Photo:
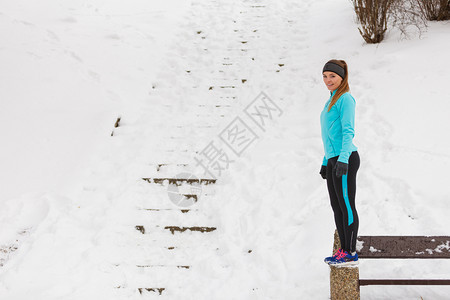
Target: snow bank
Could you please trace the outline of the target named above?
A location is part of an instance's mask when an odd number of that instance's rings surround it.
[[[244,16],[249,2],[197,1],[64,1],[48,0],[32,3],[5,0],[0,11],[0,65],[0,126],[2,133],[0,189],[0,246],[10,249],[0,259],[0,298],[15,299],[99,299],[140,299],[137,288],[155,284],[167,287],[166,299],[328,299],[328,268],[322,261],[331,251],[334,226],[326,188],[318,173],[323,155],[318,116],[329,95],[321,80],[321,67],[330,58],[346,59],[350,69],[350,88],[357,102],[356,136],[354,142],[361,154],[357,198],[361,234],[448,235],[448,194],[446,170],[450,167],[450,143],[447,138],[449,105],[446,85],[448,68],[449,22],[431,23],[424,36],[401,41],[393,30],[380,45],[365,45],[356,28],[349,1],[268,1],[259,23]],[[165,190],[152,187],[140,178],[151,175],[156,162],[193,162],[192,154],[205,146],[263,90],[283,109],[283,114],[222,175],[212,197],[196,203],[201,213],[182,216],[166,214],[152,217],[143,208],[171,205]],[[448,276],[446,262],[361,262],[361,276],[368,278]],[[217,94],[207,88],[218,83],[224,57],[235,60],[233,79],[248,80],[236,88],[237,98],[221,120],[213,109],[205,110],[198,105],[216,101]],[[217,235],[189,239],[157,233],[151,239],[135,230],[134,225],[152,226],[178,222],[216,225]],[[449,294],[446,287],[381,288],[369,287],[362,290],[363,299],[442,298]],[[137,269],[136,264],[174,264],[188,259],[195,266],[184,274],[169,268]],[[225,48],[243,45],[240,34],[252,35],[247,53],[228,52]],[[169,241],[185,247],[172,259],[161,245]],[[169,153],[164,150],[190,148],[190,153]],[[121,127],[112,128],[120,115]],[[212,125],[207,129],[193,128],[197,125]]]

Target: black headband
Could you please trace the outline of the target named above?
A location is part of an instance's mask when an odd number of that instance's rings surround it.
[[[323,72],[328,71],[334,72],[342,78],[346,77],[345,76],[345,69],[339,65],[335,63],[331,62],[327,62],[324,67],[323,70]]]

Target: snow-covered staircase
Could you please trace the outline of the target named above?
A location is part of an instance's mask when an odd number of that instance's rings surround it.
[[[184,287],[197,280],[198,273],[209,268],[228,268],[227,263],[218,259],[221,224],[217,223],[220,207],[215,196],[216,187],[220,182],[220,178],[209,176],[194,160],[205,146],[235,117],[242,112],[243,108],[267,86],[267,82],[260,81],[261,75],[279,77],[285,67],[283,51],[288,45],[273,26],[278,23],[289,28],[290,20],[273,20],[273,9],[288,15],[293,12],[285,11],[275,3],[264,1],[249,1],[226,3],[218,1],[193,2],[184,27],[176,39],[177,46],[168,56],[158,78],[153,83],[148,108],[138,112],[133,123],[145,128],[138,138],[130,138],[140,149],[136,155],[145,165],[141,171],[142,176],[136,183],[133,202],[136,211],[133,225],[128,226],[135,247],[129,247],[127,265],[116,266],[129,275],[116,287],[120,289],[134,289],[142,296],[165,296],[169,298],[184,295]],[[166,136],[150,145],[144,141],[152,137],[153,130],[164,130]],[[185,295],[186,299],[195,298],[195,295]],[[212,259],[205,265],[205,256]],[[133,282],[127,281],[127,277],[134,277]],[[266,55],[273,48],[273,56]],[[126,133],[118,130],[118,137]]]

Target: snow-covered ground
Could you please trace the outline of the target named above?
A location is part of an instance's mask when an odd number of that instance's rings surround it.
[[[425,34],[402,41],[394,29],[380,45],[365,45],[358,32],[350,2],[345,0],[261,1],[180,1],[109,0],[71,1],[44,0],[34,3],[22,0],[2,0],[0,11],[0,123],[2,143],[0,150],[0,244],[5,251],[0,254],[0,299],[327,299],[329,295],[328,268],[322,261],[331,251],[334,226],[325,183],[318,174],[323,155],[318,116],[329,95],[321,80],[322,65],[331,58],[345,59],[349,65],[351,91],[357,102],[355,143],[361,158],[358,180],[357,202],[361,235],[449,235],[449,194],[447,170],[450,166],[448,72],[449,68],[450,22],[430,23]],[[238,116],[255,132],[257,138],[239,157],[227,149],[232,161],[213,186],[203,186],[204,194],[188,213],[170,210],[156,212],[144,210],[151,208],[176,209],[163,187],[147,183],[140,178],[155,176],[157,163],[195,165],[195,158],[211,142],[222,146],[219,135]],[[449,278],[450,261],[360,261],[361,278]],[[449,299],[450,287],[374,287],[361,287],[362,299]],[[244,110],[263,91],[280,110],[263,130],[254,123]],[[156,226],[216,226],[215,232],[171,234]],[[171,176],[188,169],[181,167],[163,167],[159,173]],[[166,288],[160,296],[157,292],[138,293],[137,288]],[[135,230],[135,225],[144,225],[147,235]],[[117,118],[121,118],[119,128],[113,128]],[[174,251],[167,251],[166,246],[175,246]],[[146,269],[135,265],[154,265]]]

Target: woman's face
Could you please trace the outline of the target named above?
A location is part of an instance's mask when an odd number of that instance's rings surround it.
[[[338,89],[343,79],[340,76],[333,72],[328,71],[324,71],[326,72],[323,72],[323,80],[325,84],[330,91],[334,91],[334,90]]]

